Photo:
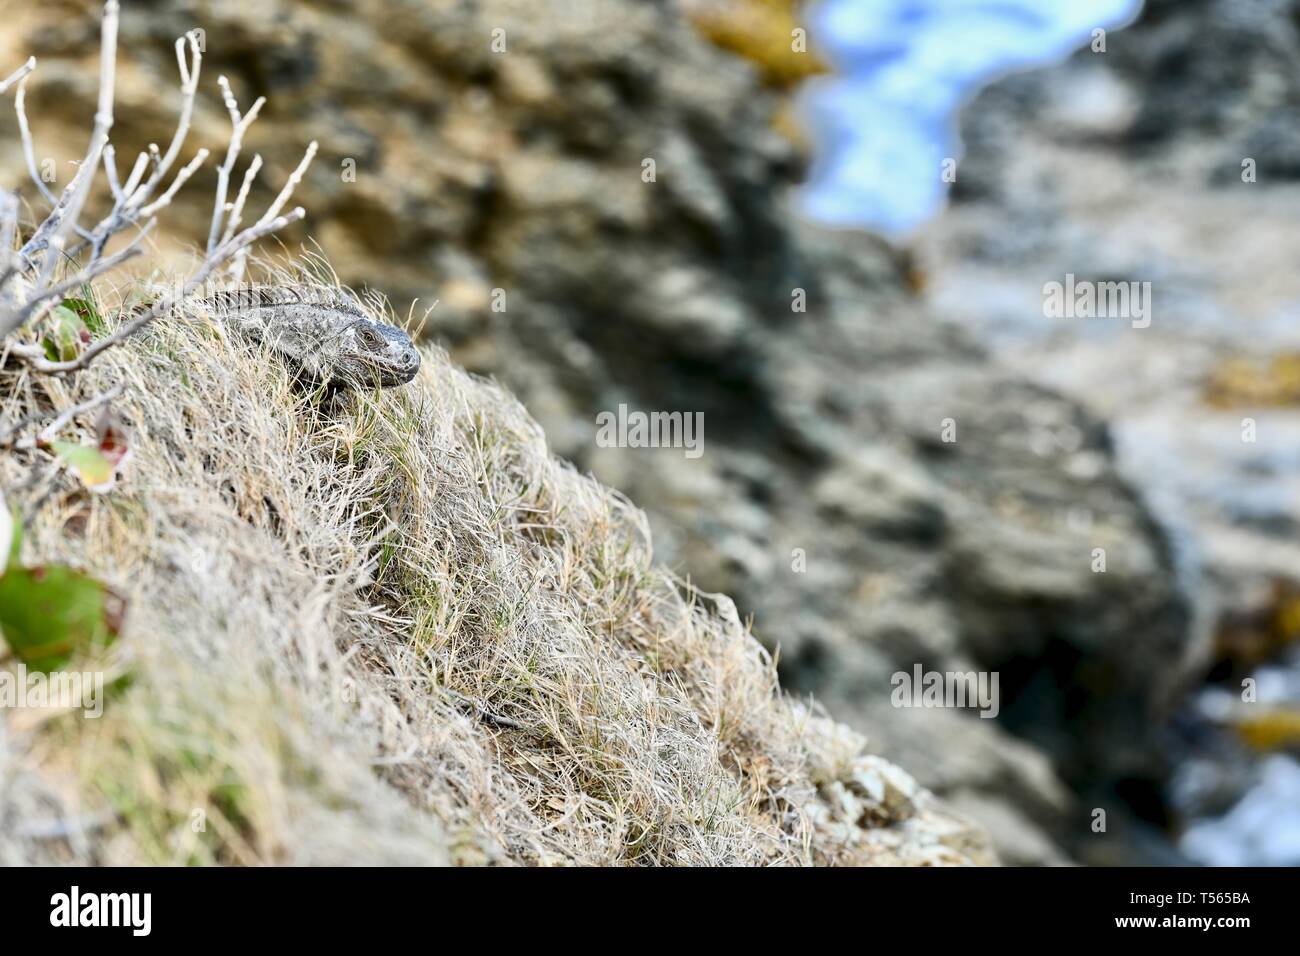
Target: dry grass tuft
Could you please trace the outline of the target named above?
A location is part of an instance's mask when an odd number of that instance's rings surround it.
[[[0,367],[0,398],[9,414],[67,407],[120,381],[128,384],[118,409],[134,431],[135,458],[111,494],[92,496],[34,451],[0,454],[0,481],[28,517],[24,561],[62,560],[92,571],[129,595],[128,626],[102,666],[129,676],[114,687],[103,718],[0,710],[0,862],[298,863],[763,864],[850,862],[965,862],[988,858],[977,835],[939,810],[902,772],[864,753],[860,737],[780,693],[772,662],[723,596],[701,595],[653,563],[644,517],[626,500],[550,456],[540,429],[513,398],[427,349],[420,377],[406,388],[325,399],[295,390],[283,365],[214,327],[162,320],[68,382]],[[76,420],[63,437],[88,434],[92,422]]]

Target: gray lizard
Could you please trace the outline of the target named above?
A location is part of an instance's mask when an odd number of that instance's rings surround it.
[[[258,286],[220,292],[187,304],[251,340],[268,343],[305,381],[335,389],[400,386],[412,380],[420,368],[420,355],[408,335],[400,329],[373,320],[357,302],[336,288],[309,285]]]

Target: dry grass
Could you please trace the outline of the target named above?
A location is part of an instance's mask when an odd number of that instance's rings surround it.
[[[38,406],[64,408],[121,380],[129,389],[118,407],[135,432],[135,457],[113,493],[92,496],[34,452],[0,453],[0,481],[29,514],[24,561],[62,560],[94,571],[130,597],[128,623],[106,666],[130,676],[113,691],[103,718],[0,711],[0,863],[50,862],[247,864],[303,863],[734,864],[964,862],[988,858],[976,834],[942,812],[899,771],[863,753],[861,738],[779,692],[772,662],[723,597],[700,595],[654,563],[643,516],[626,500],[549,455],[542,432],[513,398],[427,348],[422,373],[410,386],[327,401],[296,391],[282,365],[214,327],[161,322],[67,383],[0,368],[0,397],[10,415]],[[64,435],[88,434],[89,421],[77,421]],[[41,480],[18,491],[37,465]]]

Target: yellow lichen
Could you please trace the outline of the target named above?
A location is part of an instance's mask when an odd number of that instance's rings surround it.
[[[1300,640],[1300,595],[1293,593],[1280,593],[1274,611],[1274,631],[1277,636],[1279,643],[1284,644]],[[1279,587],[1279,592],[1284,590]]]
[[[1263,360],[1238,357],[1225,360],[1212,371],[1205,389],[1207,403],[1220,407],[1253,406],[1284,406],[1300,404],[1300,353],[1285,353]]]
[[[1236,721],[1234,725],[1236,731],[1248,745],[1257,750],[1270,751],[1300,746],[1300,711],[1279,708],[1266,711],[1258,715]]]
[[[1231,662],[1237,667],[1251,668],[1275,657],[1288,646],[1300,640],[1300,590],[1294,582],[1278,579],[1272,582],[1271,599],[1253,612],[1229,615],[1220,622],[1215,635],[1215,652],[1218,660]]]
[[[807,40],[807,22],[802,17],[805,4],[797,0],[693,0],[687,7],[688,16],[699,31],[716,45],[758,64],[765,82],[771,87],[782,90],[791,89],[809,77],[828,72],[827,66],[812,49]]]

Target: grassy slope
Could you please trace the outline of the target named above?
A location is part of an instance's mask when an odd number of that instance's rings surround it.
[[[860,737],[780,693],[771,660],[739,621],[729,598],[698,594],[653,562],[644,518],[629,502],[548,455],[543,434],[513,398],[428,349],[420,378],[403,389],[348,396],[331,407],[294,390],[278,361],[208,328],[172,321],[109,355],[68,389],[0,368],[0,399],[14,412],[45,404],[62,408],[119,380],[130,386],[120,408],[135,430],[135,458],[112,494],[90,496],[66,473],[20,493],[12,490],[37,458],[0,455],[0,477],[14,502],[32,511],[23,559],[63,560],[92,569],[130,595],[129,622],[108,666],[131,673],[101,719],[0,711],[0,862],[50,861],[235,863],[448,862],[723,864],[862,862],[963,862],[987,859],[978,835],[944,813],[899,770],[865,753]]]

